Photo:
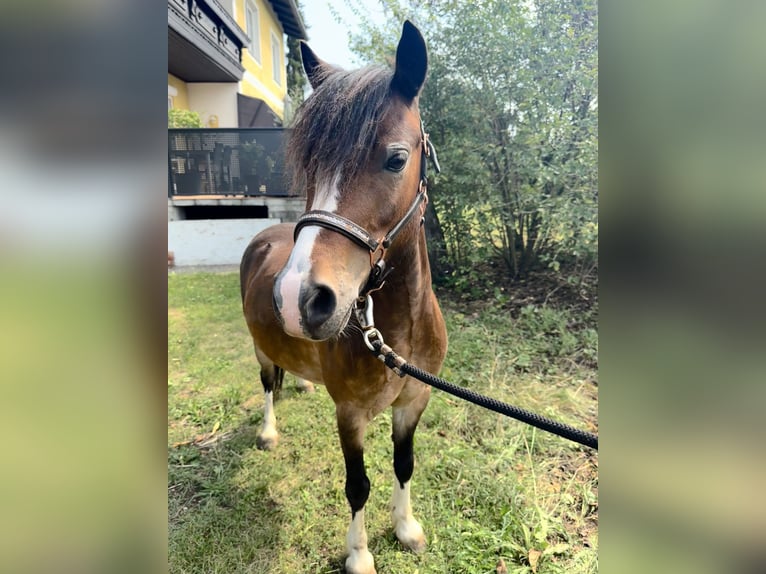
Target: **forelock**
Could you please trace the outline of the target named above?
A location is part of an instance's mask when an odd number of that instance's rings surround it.
[[[393,73],[390,69],[379,66],[370,66],[352,71],[339,70],[331,72],[300,108],[296,114],[288,146],[287,160],[292,173],[294,186],[303,186],[307,177],[315,179],[330,177],[340,170],[345,181],[352,178],[367,162],[376,142],[378,128],[390,102],[390,86]]]

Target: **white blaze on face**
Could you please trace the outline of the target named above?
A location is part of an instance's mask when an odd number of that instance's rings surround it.
[[[281,311],[284,329],[287,334],[293,336],[301,336],[303,333],[300,322],[299,300],[301,288],[308,278],[311,270],[311,258],[315,241],[321,228],[317,226],[308,226],[301,229],[293,249],[286,265],[280,276],[278,292],[281,303]],[[339,198],[340,171],[330,180],[317,185],[312,204],[309,209],[314,210],[321,210],[333,213],[337,210]]]

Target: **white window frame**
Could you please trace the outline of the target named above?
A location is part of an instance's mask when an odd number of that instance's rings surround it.
[[[272,69],[272,78],[278,86],[282,85],[281,73],[282,57],[281,59],[280,41],[276,34],[272,30],[271,35]]]
[[[178,93],[177,89],[172,86],[168,85],[168,110],[170,110],[174,108],[174,99],[177,95]]]
[[[248,0],[245,3],[245,16],[247,32],[250,42],[247,47],[252,58],[259,64],[261,64],[260,41],[259,9],[255,3]]]

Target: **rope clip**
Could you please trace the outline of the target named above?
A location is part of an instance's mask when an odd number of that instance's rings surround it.
[[[373,303],[370,295],[366,294],[357,298],[354,308],[357,319],[363,331],[366,331],[374,328],[373,309]]]
[[[378,353],[374,343],[378,342],[381,348],[384,344],[383,337],[378,329],[374,327],[373,308],[373,302],[369,293],[357,298],[354,308],[357,319],[363,332],[362,334],[365,344],[369,350]]]

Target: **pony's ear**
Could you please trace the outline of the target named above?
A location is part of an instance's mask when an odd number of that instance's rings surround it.
[[[331,66],[319,58],[311,49],[305,41],[301,40],[299,41],[303,66],[312,88],[316,89],[326,77],[328,72],[332,70]]]
[[[391,88],[408,100],[413,100],[419,93],[424,83],[427,70],[427,53],[425,41],[419,30],[407,19],[403,26],[402,34],[397,48],[395,70]]]

